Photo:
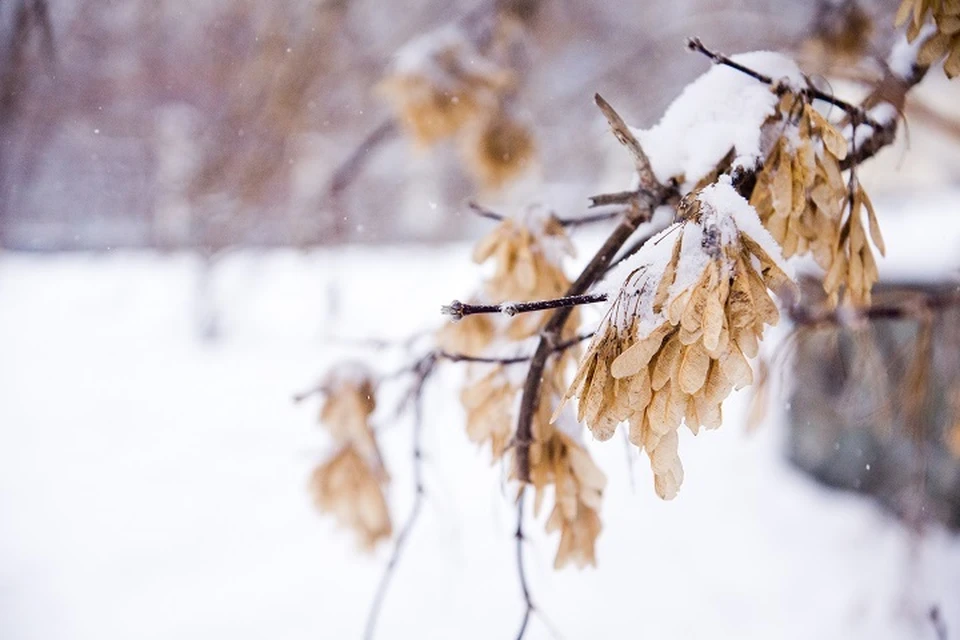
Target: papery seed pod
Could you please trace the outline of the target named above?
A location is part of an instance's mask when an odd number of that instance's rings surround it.
[[[830,302],[837,305],[843,290],[845,299],[855,304],[868,303],[871,289],[876,279],[876,267],[871,248],[861,240],[861,209],[867,209],[871,238],[879,251],[884,252],[883,242],[873,207],[859,184],[851,200],[839,164],[847,155],[847,141],[839,131],[807,102],[787,92],[782,99],[779,114],[769,125],[781,132],[758,175],[751,202],[764,224],[782,248],[785,257],[810,253],[825,271],[824,288]],[[854,241],[851,245],[849,236],[852,231]]]
[[[695,434],[701,426],[717,428],[722,420],[721,403],[734,388],[750,384],[753,375],[746,357],[755,355],[765,326],[776,324],[780,315],[769,291],[792,285],[773,239],[763,228],[753,208],[737,194],[726,177],[692,195],[683,224],[656,237],[634,258],[641,266],[632,271],[610,303],[600,327],[585,354],[564,399],[579,398],[578,416],[598,439],[609,439],[620,422],[630,421],[630,441],[648,453],[654,474],[656,494],[665,499],[675,497],[684,477],[677,451],[677,430],[684,422]]]
[[[519,388],[506,375],[503,367],[498,365],[493,367],[487,374],[465,386],[461,393],[461,401],[467,414],[466,428],[469,439],[473,442],[482,445],[489,442],[494,461],[502,457],[513,431],[513,409]]]
[[[554,506],[546,525],[546,532],[560,531],[561,536],[555,560],[555,568],[559,569],[572,562],[579,568],[596,564],[595,543],[602,528],[599,516],[601,497],[606,484],[606,477],[583,446],[576,439],[554,427],[546,419],[549,415],[548,407],[544,407],[539,420],[535,422],[535,440],[530,450],[530,481],[535,491],[534,511],[539,514],[548,486],[554,486]]]
[[[467,168],[486,189],[498,189],[525,172],[535,160],[536,150],[534,139],[531,130],[518,120],[501,110],[490,119],[479,126],[473,127],[463,138],[460,146]]]
[[[374,432],[368,421],[375,408],[374,385],[371,374],[361,365],[346,362],[330,372],[321,387],[324,393],[324,403],[320,413],[321,422],[340,449],[333,456],[314,470],[310,483],[315,502],[321,511],[332,513],[340,524],[354,530],[361,546],[370,550],[380,539],[391,536],[391,525],[383,490],[389,479],[384,468]]]
[[[469,124],[489,120],[498,109],[503,92],[514,84],[514,74],[483,55],[465,33],[454,27],[446,27],[414,40],[399,51],[387,75],[380,83],[379,90],[388,100],[396,113],[398,121],[418,144],[426,146],[457,133]]]
[[[912,43],[919,35],[929,13],[936,26],[936,32],[921,45],[917,60],[919,65],[930,65],[944,58],[944,70],[947,77],[952,79],[960,74],[960,5],[954,0],[903,0],[898,11],[895,23],[898,27],[909,20],[907,31],[907,40]]]
[[[361,547],[370,551],[381,539],[390,538],[392,527],[383,490],[384,480],[378,476],[354,447],[347,445],[330,459],[316,468],[311,477],[310,486],[317,507],[323,512],[332,513],[340,524],[354,531]]]

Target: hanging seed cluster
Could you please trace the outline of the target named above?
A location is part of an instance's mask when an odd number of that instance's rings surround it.
[[[511,96],[515,91],[518,79],[505,60],[511,41],[519,37],[515,24],[504,18],[496,25],[490,44],[481,52],[469,35],[453,27],[447,27],[413,41],[398,53],[396,63],[380,84],[380,91],[392,106],[398,120],[415,142],[424,148],[448,138],[456,137],[465,168],[486,188],[497,190],[524,172],[535,161],[536,147],[533,135],[527,123],[513,112]]]
[[[608,440],[621,422],[630,422],[629,440],[647,453],[654,473],[656,494],[665,499],[675,498],[684,477],[679,455],[677,430],[683,422],[696,434],[701,426],[714,429],[722,423],[721,404],[731,391],[753,382],[748,358],[754,357],[765,326],[776,324],[780,316],[770,293],[789,285],[791,281],[765,247],[774,246],[750,206],[723,180],[687,197],[686,220],[651,242],[669,246],[666,262],[656,258],[633,271],[621,286],[564,399],[579,398],[578,420],[585,422],[597,439]],[[730,202],[734,210],[723,209]]]
[[[321,424],[327,429],[338,448],[337,452],[313,471],[310,486],[317,506],[323,512],[333,514],[340,524],[355,531],[359,546],[369,550],[380,540],[391,536],[392,528],[384,493],[388,480],[369,418],[375,409],[374,386],[371,378],[363,369],[351,364],[331,373],[323,386],[325,400],[320,413]]]
[[[784,257],[811,254],[828,275],[824,280],[824,288],[830,303],[835,306],[839,301],[842,288],[846,301],[856,305],[869,305],[871,288],[878,278],[876,262],[863,230],[862,211],[868,212],[871,237],[882,254],[884,246],[872,204],[861,187],[854,188],[842,175],[840,162],[847,156],[847,141],[841,133],[802,97],[787,92],[781,100],[777,115],[765,125],[769,131],[779,132],[760,172],[750,202],[773,237],[781,246]]]
[[[577,357],[577,349],[571,348],[552,357],[545,370],[540,404],[532,426],[533,441],[530,446],[530,480],[536,491],[536,512],[540,510],[547,488],[554,487],[555,504],[547,523],[548,532],[560,531],[560,543],[555,562],[558,568],[572,563],[579,567],[595,562],[595,541],[601,530],[599,506],[606,479],[581,443],[570,434],[582,428],[574,423],[566,433],[550,422],[551,412],[566,388],[564,372]],[[562,260],[574,252],[565,231],[555,217],[541,207],[530,207],[516,218],[507,218],[477,244],[472,258],[479,264],[493,261],[493,275],[484,282],[479,300],[495,305],[516,300],[536,300],[562,296],[571,285],[562,268]],[[525,369],[511,365],[472,364],[468,371],[468,382],[461,393],[461,401],[467,413],[467,434],[471,441],[490,446],[494,461],[508,453],[515,430],[517,399],[522,387]],[[473,355],[492,355],[537,336],[547,321],[549,312],[536,312],[513,316],[470,316],[441,330],[439,340],[443,348]],[[563,338],[571,338],[578,323],[578,313],[574,312]]]
[[[473,260],[479,264],[493,261],[494,274],[483,283],[482,292],[475,300],[490,304],[500,304],[508,301],[553,298],[563,295],[570,283],[562,269],[562,260],[574,252],[570,240],[556,218],[541,207],[529,207],[516,218],[505,218],[475,246]],[[513,434],[515,402],[522,384],[522,375],[511,375],[510,365],[475,364],[468,367],[468,382],[461,393],[461,401],[467,413],[467,432],[471,441],[484,445],[489,443],[495,461],[502,457]],[[533,312],[512,317],[481,315],[469,316],[458,322],[445,325],[438,335],[438,344],[446,350],[476,356],[489,356],[504,352],[504,348],[537,335],[547,321],[547,312]],[[563,393],[563,369],[576,356],[572,349],[556,357],[546,372],[545,392]],[[571,337],[578,319],[574,317],[565,337]]]
[[[534,434],[535,441],[530,450],[530,481],[535,489],[535,514],[540,513],[547,488],[552,485],[554,489],[554,507],[546,523],[546,532],[560,531],[560,539],[554,565],[558,570],[572,562],[578,568],[596,564],[595,545],[602,528],[599,512],[606,477],[580,442],[549,424],[549,409],[544,407],[545,414],[535,423],[540,432]]]
[[[907,40],[912,43],[919,35],[928,15],[931,15],[936,26],[936,32],[922,44],[916,62],[921,65],[930,65],[944,58],[944,70],[947,77],[952,79],[960,74],[960,0],[903,0],[899,8],[895,22],[898,27],[909,21],[907,29]]]

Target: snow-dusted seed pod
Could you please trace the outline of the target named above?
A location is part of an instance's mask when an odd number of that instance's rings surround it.
[[[453,135],[468,125],[490,120],[500,107],[501,95],[516,82],[513,73],[482,54],[466,33],[454,26],[448,26],[415,39],[397,52],[394,62],[379,87],[395,111],[398,121],[419,145],[428,146]]]
[[[688,197],[688,217],[656,238],[633,259],[635,265],[612,300],[602,325],[582,360],[576,376],[564,399],[579,398],[579,416],[599,440],[611,437],[620,423],[630,421],[630,441],[647,452],[655,477],[655,490],[665,500],[675,497],[684,473],[678,456],[676,431],[683,422],[696,434],[700,427],[717,428],[721,421],[721,403],[733,389],[751,384],[753,374],[747,359],[755,356],[765,326],[776,324],[780,315],[770,294],[791,285],[776,244],[761,224],[754,209],[735,191],[726,177]]]
[[[842,290],[847,301],[856,305],[869,305],[871,289],[878,276],[873,253],[863,234],[861,214],[865,208],[868,214],[870,234],[876,248],[883,254],[884,244],[872,205],[861,187],[857,185],[850,198],[850,186],[841,173],[840,162],[847,157],[847,142],[843,135],[803,97],[787,92],[781,100],[778,111],[765,126],[769,130],[778,132],[757,179],[750,202],[773,237],[781,246],[784,257],[811,254],[825,272],[824,287],[830,304],[837,305]]]

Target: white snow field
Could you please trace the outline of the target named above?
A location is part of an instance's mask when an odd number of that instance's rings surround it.
[[[331,344],[330,338],[397,337],[440,323],[439,305],[466,295],[478,279],[466,245],[441,248],[342,248],[305,253],[244,251],[225,256],[213,269],[207,294],[199,294],[200,261],[190,255],[112,252],[104,255],[0,254],[0,637],[4,640],[336,639],[360,637],[371,598],[390,550],[385,544],[371,557],[356,551],[351,535],[313,510],[305,482],[329,444],[315,424],[316,401],[294,406],[290,396],[314,383],[334,360],[353,354],[388,372],[404,362],[403,351]],[[596,569],[552,571],[557,538],[542,535],[542,520],[528,526],[527,560],[534,599],[562,638],[936,639],[928,613],[936,605],[951,636],[960,633],[960,540],[933,525],[913,534],[866,499],[821,488],[783,462],[776,406],[767,425],[748,435],[742,421],[744,393],[728,401],[723,428],[694,437],[683,430],[680,449],[687,476],[677,500],[662,503],[654,494],[647,462],[633,453],[633,489],[622,439],[589,445],[609,477]],[[458,365],[447,365],[428,392],[425,432],[427,499],[383,609],[378,638],[514,638],[523,612],[514,555],[515,514],[497,468],[466,439],[456,395]],[[391,416],[402,381],[385,390],[377,414],[392,480],[389,497],[396,526],[412,505],[410,423]],[[219,340],[198,338],[198,294],[219,310]],[[542,618],[535,616],[527,638],[552,638]],[[897,232],[889,232],[887,246],[898,246]]]

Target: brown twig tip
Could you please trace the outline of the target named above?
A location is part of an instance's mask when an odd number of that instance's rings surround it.
[[[689,37],[686,42],[686,46],[688,50],[701,53],[708,56],[716,62],[716,60],[712,52],[706,49],[701,40],[697,37]]]
[[[448,305],[441,305],[441,314],[451,316],[452,321],[456,322],[462,319],[465,315],[464,310],[465,306],[460,300],[454,300]]]
[[[500,313],[511,317],[518,314],[598,303],[606,301],[608,296],[605,292],[596,294],[589,294],[575,295],[529,302],[509,302],[493,305],[468,304],[455,300],[449,305],[441,306],[441,312],[445,315],[451,315],[454,321],[459,320],[467,316],[479,314]]]

